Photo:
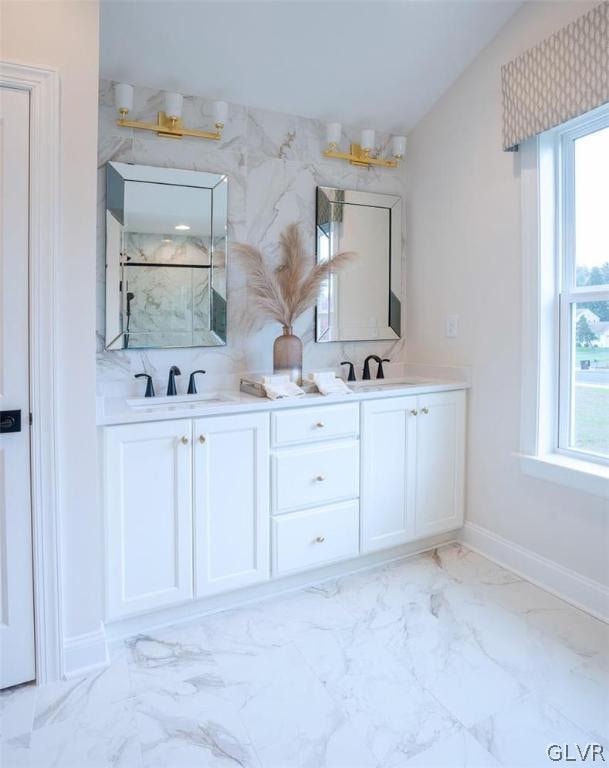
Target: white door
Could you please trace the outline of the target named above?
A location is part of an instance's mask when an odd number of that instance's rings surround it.
[[[414,485],[417,397],[399,397],[369,401],[362,404],[361,437],[361,519],[362,553],[399,545],[414,537]]]
[[[463,524],[464,504],[465,399],[465,391],[453,391],[419,396],[418,401],[416,444],[416,485],[415,530],[417,538],[458,528]]]
[[[107,616],[111,619],[182,602],[192,597],[192,447],[191,442],[192,422],[188,420],[171,420],[109,427],[104,428],[104,497],[107,555],[106,560]]]
[[[197,596],[209,595],[267,580],[269,576],[269,415],[266,413],[211,417],[195,421],[194,437],[195,453],[194,471],[195,475],[195,591]]]
[[[1,431],[0,436],[0,689],[35,678],[30,482],[28,291],[29,169],[29,95],[22,91],[0,88],[0,382]]]

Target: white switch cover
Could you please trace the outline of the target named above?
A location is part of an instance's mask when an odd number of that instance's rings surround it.
[[[458,315],[448,315],[446,318],[446,338],[457,338],[458,334]]]

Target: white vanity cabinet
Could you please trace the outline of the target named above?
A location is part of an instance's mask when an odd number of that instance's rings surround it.
[[[252,584],[269,578],[269,413],[256,413],[213,417],[195,420],[185,419],[140,423],[105,427],[103,434],[106,542],[106,601],[108,618],[115,619]]]
[[[237,412],[231,403],[176,419],[166,411],[142,411],[143,421],[130,420],[102,426],[106,559],[106,619],[116,621],[148,611],[177,607],[184,614],[188,600],[202,600],[257,585],[265,592],[264,583],[456,529],[462,525],[465,439],[465,390],[419,388],[414,395],[409,388],[376,396],[354,394],[346,401],[315,399],[286,403],[244,402]]]
[[[192,548],[192,424],[188,419],[163,421],[106,427],[103,432],[105,514],[106,536],[106,590],[107,616],[116,618],[177,603],[191,598],[193,593]]]
[[[465,391],[457,390],[430,394],[373,400],[362,404],[362,486],[361,511],[362,551],[367,552],[398,545],[414,539],[455,529],[463,524],[464,507]]]
[[[220,416],[195,420],[194,425],[194,547],[195,596],[205,596],[267,580],[269,576],[269,424],[268,413]]]

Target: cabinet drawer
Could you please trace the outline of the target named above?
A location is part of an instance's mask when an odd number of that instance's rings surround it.
[[[307,408],[301,408],[285,411],[275,411],[271,413],[272,435],[272,440],[275,447],[287,446],[299,443],[354,436],[359,435],[359,407],[357,403],[348,404],[326,405]]]
[[[356,500],[347,503],[280,516],[273,519],[273,568],[275,576],[293,571],[303,570],[320,564],[358,555],[359,549],[359,505]]]
[[[282,451],[274,454],[272,460],[273,511],[277,513],[359,497],[359,442],[354,440],[335,443],[327,445],[317,444],[313,447]]]

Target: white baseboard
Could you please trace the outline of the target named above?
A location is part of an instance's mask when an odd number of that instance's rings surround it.
[[[69,638],[64,641],[63,656],[63,674],[67,679],[87,674],[107,666],[109,662],[107,642],[104,626],[100,623],[99,630]]]
[[[459,539],[464,545],[580,609],[609,624],[609,588],[576,572],[510,541],[474,523],[466,522],[459,535]]]

